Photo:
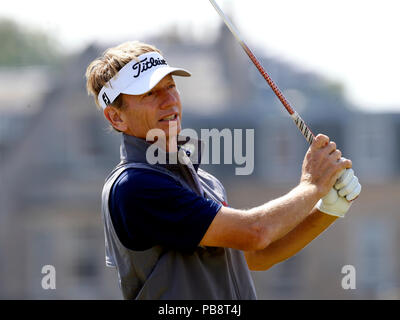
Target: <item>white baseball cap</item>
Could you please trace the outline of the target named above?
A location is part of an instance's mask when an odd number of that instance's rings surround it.
[[[187,77],[191,75],[186,69],[170,67],[162,56],[162,55],[157,52],[149,52],[139,56],[138,61],[133,60],[120,69],[118,73],[102,87],[98,96],[98,100],[103,109],[104,109],[110,104],[122,93],[132,95],[140,95],[149,91],[168,74]]]

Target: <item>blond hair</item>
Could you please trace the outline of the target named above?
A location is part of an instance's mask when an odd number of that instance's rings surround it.
[[[101,107],[98,101],[98,95],[103,86],[112,78],[116,75],[121,68],[134,59],[138,62],[138,56],[148,52],[157,52],[161,54],[161,51],[152,45],[136,41],[130,41],[121,44],[115,47],[110,48],[105,51],[101,57],[97,58],[88,65],[86,72],[86,80],[87,78],[86,86],[89,95],[93,95],[96,104],[101,110]],[[117,108],[122,108],[122,99],[120,94],[111,105]]]

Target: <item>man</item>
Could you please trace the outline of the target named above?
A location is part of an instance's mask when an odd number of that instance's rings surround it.
[[[341,153],[326,135],[318,135],[306,154],[303,163],[300,182],[294,189],[281,197],[249,210],[241,210],[228,207],[224,188],[216,178],[199,168],[179,134],[181,130],[182,107],[179,95],[172,76],[191,76],[186,70],[170,67],[159,50],[150,45],[138,42],[128,42],[106,51],[104,55],[91,63],[86,72],[88,91],[103,110],[104,115],[114,129],[122,133],[121,162],[106,179],[102,195],[102,205],[106,252],[106,265],[117,268],[120,286],[125,299],[256,299],[255,288],[249,270],[265,270],[297,253],[337,219],[348,211],[352,201],[360,194],[361,187],[353,173],[351,161],[341,157]],[[164,155],[167,162],[152,164],[148,160],[148,150],[157,143],[156,155]],[[145,140],[155,131],[159,139]]]

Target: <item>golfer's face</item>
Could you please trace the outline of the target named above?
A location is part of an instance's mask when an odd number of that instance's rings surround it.
[[[160,129],[164,131],[168,139],[171,133],[172,137],[180,133],[181,127],[181,116],[182,110],[180,97],[173,79],[171,75],[167,75],[150,91],[142,95],[123,95],[123,101],[126,106],[123,110],[123,115],[128,126],[127,133],[134,136],[145,139],[149,130],[154,129]]]

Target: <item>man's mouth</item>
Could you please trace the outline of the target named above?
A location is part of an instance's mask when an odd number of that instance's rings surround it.
[[[167,116],[166,116],[162,118],[160,118],[162,119],[158,121],[162,122],[175,121],[178,117],[178,115],[176,114],[172,114]]]

